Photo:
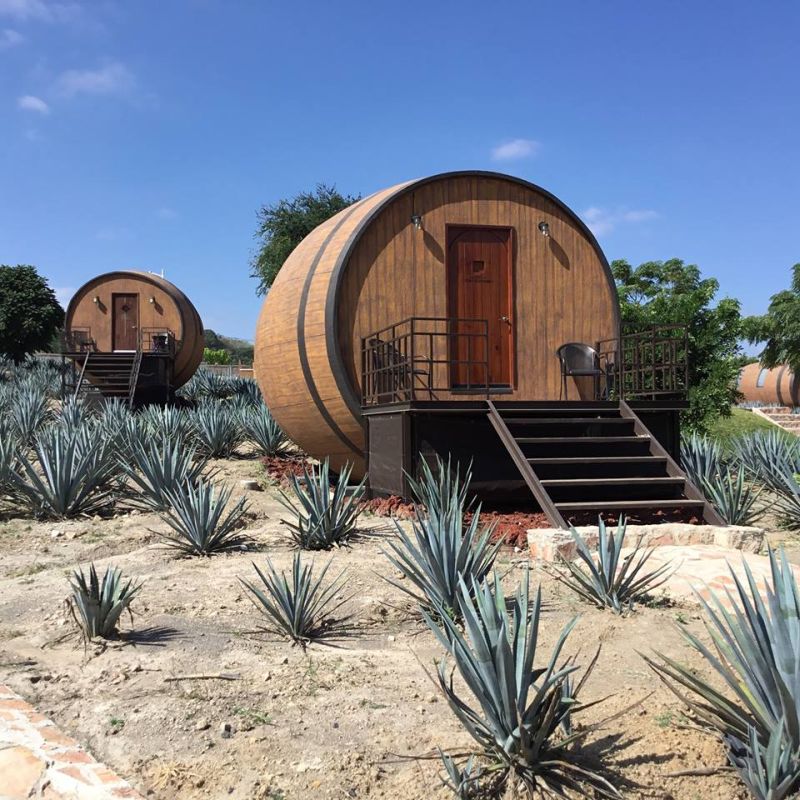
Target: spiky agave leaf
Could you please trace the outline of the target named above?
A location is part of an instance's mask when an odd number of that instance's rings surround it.
[[[58,424],[70,431],[77,430],[91,423],[92,416],[89,410],[83,402],[72,397],[68,397],[62,404],[56,420]]]
[[[303,566],[299,552],[293,555],[290,581],[284,571],[277,572],[268,558],[263,572],[254,562],[253,566],[260,580],[260,585],[240,579],[257,608],[268,618],[264,631],[291,639],[294,643],[302,645],[343,634],[346,630],[346,619],[335,620],[332,615],[350,598],[336,599],[346,582],[344,571],[326,586],[324,580],[332,561],[328,562],[317,575],[313,575],[313,564]]]
[[[577,547],[577,554],[584,567],[561,557],[561,565],[567,572],[555,571],[553,576],[585,600],[601,608],[609,608],[618,614],[633,609],[634,605],[669,579],[671,566],[667,564],[650,571],[643,569],[653,553],[653,548],[646,548],[638,541],[629,554],[623,557],[627,524],[624,519],[620,519],[615,536],[609,533],[603,520],[598,518],[598,541],[596,558],[591,552],[586,542],[573,526],[570,531]]]
[[[408,594],[431,613],[441,607],[451,616],[458,616],[459,581],[463,579],[466,585],[478,585],[491,571],[502,540],[491,544],[494,526],[480,527],[480,505],[475,511],[469,523],[464,523],[464,515],[468,508],[467,494],[472,472],[468,469],[462,482],[458,468],[453,473],[449,458],[447,465],[438,459],[436,475],[424,461],[421,481],[410,481],[416,503],[416,518],[412,522],[413,540],[396,521],[396,539],[387,541],[387,548],[382,551],[393,566],[406,576],[412,585],[387,578],[390,583]]]
[[[563,628],[544,666],[535,666],[541,608],[541,591],[537,591],[532,608],[529,604],[529,578],[526,572],[508,611],[499,578],[469,587],[462,581],[458,595],[464,631],[446,614],[440,612],[435,619],[425,613],[427,623],[449,655],[472,696],[462,694],[454,684],[447,657],[439,661],[436,680],[453,713],[494,766],[493,771],[502,770],[502,780],[514,778],[522,781],[532,793],[536,790],[562,797],[568,789],[584,797],[594,796],[617,797],[617,793],[605,779],[580,765],[570,746],[589,731],[563,735],[563,721],[566,715],[580,712],[578,695],[594,663],[569,695],[563,689],[566,678],[578,668],[571,662],[558,666],[564,644],[575,624],[575,618]]]
[[[241,423],[245,438],[252,442],[256,447],[259,453],[264,456],[276,456],[284,453],[289,444],[289,440],[265,405],[248,406],[241,414]]]
[[[155,510],[167,510],[170,506],[169,492],[178,490],[185,485],[195,485],[204,474],[208,461],[208,457],[197,458],[194,448],[187,448],[179,441],[172,442],[157,438],[145,442],[136,440],[131,446],[130,457],[120,460],[120,467],[128,478],[138,500],[146,507]],[[218,473],[216,469],[205,475],[206,480],[211,480]]]
[[[34,443],[34,458],[21,454],[19,458],[19,474],[12,474],[12,488],[37,517],[61,518],[99,513],[110,506],[116,489],[119,470],[116,458],[107,442],[97,439],[87,427],[72,432],[57,425],[40,432]]]
[[[10,408],[10,417],[11,423],[21,441],[26,444],[30,444],[51,419],[52,415],[48,405],[48,397],[43,389],[35,387],[23,387],[16,392]]]
[[[705,496],[715,507],[727,525],[751,525],[759,519],[765,513],[765,509],[757,505],[763,491],[745,478],[745,470],[740,468],[735,474],[729,470],[715,480],[703,479],[698,485]]]
[[[324,550],[347,543],[356,530],[359,505],[366,478],[350,491],[348,486],[352,467],[348,463],[337,476],[336,485],[331,489],[329,460],[326,458],[317,469],[312,468],[311,473],[305,466],[303,477],[290,476],[290,487],[293,493],[293,499],[281,490],[279,499],[285,507],[295,515],[296,521],[281,520],[290,530],[292,538],[297,547],[308,550]]]
[[[702,655],[727,688],[725,693],[673,658],[659,652],[644,659],[670,689],[693,710],[700,719],[719,733],[728,745],[731,762],[750,786],[771,800],[792,796],[800,789],[800,595],[792,568],[783,551],[779,557],[769,548],[771,579],[764,584],[766,603],[762,598],[749,565],[743,560],[746,581],[742,581],[731,568],[736,596],[726,589],[729,611],[716,592],[710,591],[710,602],[697,593],[704,612],[705,627],[713,646],[708,647],[689,631],[681,629],[689,644]]]
[[[715,482],[727,474],[728,467],[719,441],[703,435],[693,433],[682,437],[680,451],[682,467],[690,479],[696,486],[700,486],[706,481]]]
[[[241,497],[226,514],[225,511],[231,496],[231,489],[223,486],[217,493],[212,483],[201,479],[194,485],[188,483],[171,490],[164,490],[169,503],[169,509],[161,514],[161,518],[169,525],[171,532],[158,534],[167,546],[185,555],[209,555],[239,546],[249,539],[238,529],[247,510],[247,502]]]
[[[164,407],[152,405],[143,409],[137,416],[147,436],[157,440],[173,443],[177,442],[187,446],[194,433],[193,423],[191,415],[182,409],[168,406]]]
[[[243,435],[238,416],[230,409],[221,404],[215,403],[204,403],[191,412],[191,420],[193,428],[193,439],[199,451],[213,458],[229,458],[242,441]]]
[[[82,569],[75,570],[70,579],[72,594],[69,602],[72,613],[87,639],[112,637],[116,632],[119,619],[141,588],[141,583],[136,584],[130,579],[124,582],[121,571],[109,565],[101,581],[94,565],[90,564],[88,580]]]
[[[735,438],[731,444],[735,459],[757,480],[780,493],[784,488],[784,475],[800,473],[800,438],[780,429],[772,428],[764,431],[757,431]]]
[[[481,781],[484,776],[483,772],[477,763],[474,755],[469,756],[463,767],[458,765],[453,757],[439,749],[439,755],[445,770],[445,776],[442,780],[443,784],[449,788],[458,800],[476,800],[482,793]]]

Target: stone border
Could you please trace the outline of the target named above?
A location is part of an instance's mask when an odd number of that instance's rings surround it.
[[[123,798],[142,800],[142,796],[108,767],[97,761],[75,740],[63,734],[54,724],[6,686],[0,683],[0,800],[14,800],[26,798],[45,798],[49,800],[104,800]]]
[[[755,553],[760,551],[764,538],[764,530],[757,527],[696,525],[685,523],[662,523],[653,525],[628,525],[626,541],[630,546],[640,540],[647,547],[674,545],[680,546],[713,544],[721,547]],[[527,532],[529,549],[532,559],[553,563],[560,557],[573,561],[577,556],[577,547],[570,531],[561,529],[532,529]],[[583,526],[576,528],[592,551],[596,549],[598,540],[598,526]],[[609,526],[611,532],[616,531],[616,526]]]

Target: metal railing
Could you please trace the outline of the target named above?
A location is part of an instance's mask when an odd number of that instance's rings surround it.
[[[411,401],[420,399],[437,400],[442,393],[459,392],[489,395],[489,347],[488,320],[482,319],[427,317],[410,317],[361,338],[362,372],[362,405],[367,406]]]
[[[618,339],[602,340],[596,344],[601,366],[607,377],[607,397],[620,399],[655,399],[666,396],[676,397],[685,396],[688,388],[688,332],[684,325],[662,325],[635,332],[626,332]]]
[[[140,351],[144,354],[148,354],[167,355],[174,358],[177,349],[178,343],[174,334],[170,329],[162,327],[155,328],[140,328],[139,333],[138,342]]]
[[[62,351],[66,353],[84,353],[96,351],[96,344],[92,336],[90,327],[78,327],[62,333]]]

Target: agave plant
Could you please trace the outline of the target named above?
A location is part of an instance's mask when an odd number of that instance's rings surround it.
[[[800,485],[797,474],[787,469],[780,473],[776,468],[771,477],[770,487],[775,494],[775,510],[784,527],[796,530],[800,528]]]
[[[468,509],[467,494],[472,472],[468,469],[462,482],[458,469],[452,472],[449,459],[446,466],[439,460],[435,476],[427,463],[423,461],[423,475],[420,481],[410,481],[413,494],[418,504],[416,518],[412,521],[413,539],[395,522],[397,539],[387,541],[388,550],[382,550],[388,560],[410,581],[411,585],[387,578],[389,582],[409,595],[430,613],[440,608],[452,616],[457,616],[459,586],[462,579],[470,586],[479,584],[491,571],[502,540],[492,545],[493,526],[480,527],[480,505],[466,524],[463,516]]]
[[[290,528],[292,539],[299,548],[309,550],[325,550],[346,544],[356,530],[360,499],[366,478],[351,491],[348,487],[352,467],[347,464],[338,476],[335,487],[331,489],[329,461],[327,457],[318,467],[310,472],[304,467],[304,477],[290,476],[290,485],[294,498],[281,491],[279,499],[285,507],[295,515],[297,522],[281,521]]]
[[[170,532],[158,534],[168,547],[175,549],[185,555],[208,555],[241,546],[248,539],[240,530],[240,525],[247,510],[247,502],[241,497],[226,514],[225,511],[231,496],[231,490],[225,486],[216,492],[212,484],[204,480],[198,480],[195,485],[187,483],[174,490],[165,489],[165,494],[171,506],[161,517],[170,527]]]
[[[199,452],[214,458],[229,458],[243,439],[243,434],[238,417],[234,412],[220,404],[208,403],[203,403],[191,413],[191,419],[193,426],[194,440]]]
[[[709,437],[692,433],[681,438],[681,463],[684,470],[690,479],[696,486],[701,487],[706,482],[714,482],[727,474],[728,469],[720,442]]]
[[[755,479],[774,489],[782,490],[786,473],[800,473],[800,438],[776,428],[763,431],[758,431],[739,437],[732,442],[732,447],[735,457]]]
[[[13,431],[0,419],[0,500],[13,494],[16,476],[18,475],[18,442]]]
[[[235,396],[239,398],[248,405],[257,407],[263,404],[263,400],[260,388],[257,382],[250,378],[235,377],[231,379],[231,385]]]
[[[279,426],[265,405],[248,407],[241,416],[241,423],[245,438],[253,442],[261,456],[276,456],[284,453],[289,444],[289,439]]]
[[[147,435],[161,441],[174,443],[179,442],[184,445],[188,444],[193,434],[192,418],[183,410],[173,407],[161,407],[152,405],[145,408],[138,415],[138,419]]]
[[[130,612],[129,606],[141,588],[141,583],[136,584],[131,580],[123,581],[121,571],[114,567],[108,567],[102,579],[99,579],[95,566],[90,564],[88,580],[82,569],[75,570],[70,580],[73,596],[67,601],[73,617],[81,629],[86,639],[103,638],[112,638],[116,633],[119,620],[126,609]]]
[[[719,733],[727,746],[729,759],[754,797],[760,800],[779,800],[795,796],[800,788],[800,596],[792,568],[782,551],[779,558],[769,549],[771,580],[765,582],[765,602],[747,562],[743,562],[746,578],[743,582],[731,568],[736,598],[727,592],[731,612],[715,592],[710,592],[709,602],[697,595],[704,611],[704,624],[714,646],[708,647],[689,631],[681,629],[691,647],[700,653],[728,690],[728,694],[705,680],[694,670],[661,653],[645,659],[660,678],[704,722]]]
[[[84,403],[72,397],[68,397],[62,404],[56,420],[58,424],[70,431],[74,431],[79,429],[88,424],[92,418],[90,413]]]
[[[48,398],[43,390],[36,388],[29,387],[19,389],[15,395],[10,410],[10,421],[20,439],[26,444],[31,443],[38,433],[51,420],[52,415],[48,407]]]
[[[757,506],[763,490],[745,479],[744,469],[739,469],[735,474],[729,471],[714,480],[703,480],[700,487],[706,497],[715,507],[727,525],[751,525],[763,515],[764,509]]]
[[[24,453],[19,456],[19,474],[11,473],[12,489],[37,517],[60,518],[100,513],[112,504],[119,470],[115,455],[107,443],[96,439],[89,430],[83,428],[72,432],[57,425],[42,431],[34,442],[34,457],[29,459]]]
[[[665,582],[670,576],[670,564],[665,564],[653,570],[643,570],[654,549],[644,548],[639,540],[629,554],[623,557],[627,524],[622,518],[618,524],[616,536],[609,533],[601,517],[598,521],[598,534],[597,557],[593,557],[586,542],[575,528],[571,526],[571,533],[577,547],[577,554],[585,569],[572,561],[562,558],[561,563],[567,572],[555,572],[554,576],[582,598],[600,608],[609,608],[618,614],[634,609],[634,605]]]
[[[591,731],[591,725],[578,733],[565,734],[563,723],[569,714],[578,714],[581,709],[578,696],[595,662],[591,664],[581,679],[569,693],[564,691],[566,679],[578,668],[570,661],[557,667],[565,642],[575,624],[575,618],[563,628],[544,666],[535,666],[541,608],[541,592],[537,591],[533,606],[529,608],[529,581],[526,573],[508,610],[498,575],[480,585],[460,583],[459,602],[465,631],[443,611],[434,618],[425,614],[427,623],[452,660],[469,691],[464,694],[453,681],[448,657],[440,660],[435,680],[454,714],[479,747],[482,759],[487,765],[484,776],[475,774],[473,766],[469,768],[473,783],[492,782],[486,788],[498,793],[509,781],[522,782],[529,790],[564,798],[569,790],[583,797],[617,797],[617,793],[605,779],[580,764],[571,746]],[[452,777],[465,774],[453,764]]]
[[[254,563],[254,568],[260,580],[258,585],[239,579],[249,592],[256,607],[269,619],[265,631],[288,638],[304,647],[307,643],[344,634],[346,619],[335,620],[332,615],[350,598],[336,599],[346,582],[344,571],[326,586],[322,585],[332,562],[328,562],[318,575],[313,575],[313,565],[302,565],[300,554],[295,552],[292,564],[290,581],[283,571],[277,572],[268,558],[264,572]]]
[[[471,755],[462,767],[448,754],[439,750],[439,755],[445,770],[445,777],[442,781],[453,793],[458,800],[477,800],[481,794],[481,780],[485,775],[476,762],[475,756]]]
[[[195,459],[195,452],[193,448],[186,449],[180,441],[174,441],[154,439],[146,442],[138,441],[131,445],[130,460],[124,458],[120,462],[120,467],[129,479],[140,501],[148,508],[159,511],[169,509],[170,503],[168,492],[179,491],[182,486],[195,486],[203,474],[208,462],[206,457]],[[206,475],[206,479],[211,480],[217,472],[213,471]]]

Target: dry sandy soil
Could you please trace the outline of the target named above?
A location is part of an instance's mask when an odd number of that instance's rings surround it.
[[[26,519],[0,519],[0,677],[150,798],[229,798],[268,800],[304,798],[449,798],[438,778],[438,762],[409,758],[429,755],[438,747],[459,751],[471,745],[426,673],[442,650],[414,617],[404,595],[380,577],[393,573],[379,549],[390,528],[386,520],[364,518],[365,537],[350,548],[315,556],[318,566],[333,558],[332,572],[347,569],[350,599],[344,607],[358,624],[356,634],[334,646],[313,646],[307,651],[253,634],[261,619],[237,580],[253,575],[252,563],[268,555],[278,567],[288,566],[292,555],[275,489],[247,492],[252,515],[247,529],[255,544],[248,551],[210,558],[178,558],[163,549],[153,531],[166,530],[156,515],[129,513],[113,518],[42,523]],[[663,650],[703,670],[679,630],[703,631],[697,609],[656,603],[624,619],[586,607],[545,574],[534,570],[533,583],[541,582],[546,607],[542,629],[543,646],[548,649],[565,623],[576,613],[581,617],[566,649],[585,663],[602,643],[600,660],[585,690],[585,701],[611,694],[605,703],[586,712],[586,721],[601,719],[640,699],[643,703],[591,737],[585,747],[589,759],[601,758],[624,797],[693,800],[746,798],[735,777],[723,770],[711,776],[670,777],[671,772],[725,766],[723,747],[713,738],[687,728],[680,702],[657,681],[636,651]],[[102,568],[111,563],[145,582],[125,638],[105,648],[85,648],[76,637],[64,638],[72,628],[63,611],[69,570],[93,561]],[[257,460],[219,461],[223,478],[238,488],[241,478],[264,478]],[[511,587],[529,567],[522,554],[507,548],[498,560]],[[235,673],[237,680],[167,679],[218,672]]]

